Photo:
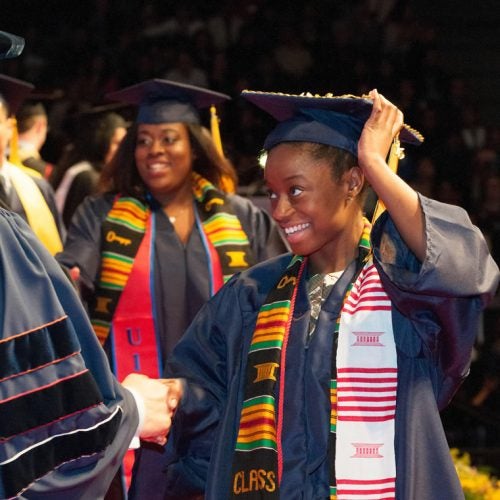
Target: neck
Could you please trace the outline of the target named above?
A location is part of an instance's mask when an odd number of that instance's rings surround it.
[[[162,193],[151,193],[154,197],[160,204],[163,208],[166,211],[170,209],[182,208],[188,206],[192,204],[193,197],[192,186],[190,182],[187,182],[180,188],[175,191],[169,192],[164,194]]]
[[[353,223],[334,239],[328,243],[320,250],[309,256],[310,273],[314,274],[325,274],[345,270],[350,263],[357,257],[359,251],[358,246],[364,226],[363,217],[357,216],[353,218]]]

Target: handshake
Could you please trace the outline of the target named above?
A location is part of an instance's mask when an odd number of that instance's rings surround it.
[[[143,407],[139,409],[140,422],[138,432],[138,437],[142,440],[157,444],[162,446],[166,444],[168,434],[172,423],[172,419],[182,396],[182,383],[177,379],[152,379],[144,375],[136,373],[131,373],[123,380],[122,385],[134,394],[137,403]]]

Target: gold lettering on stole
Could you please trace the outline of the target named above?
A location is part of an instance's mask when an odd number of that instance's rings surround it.
[[[106,241],[110,242],[114,242],[115,241],[122,245],[126,246],[130,245],[132,241],[129,239],[118,235],[113,231],[108,231],[106,234]]]
[[[247,267],[249,266],[245,259],[246,255],[245,252],[241,251],[227,251],[225,253],[229,259],[230,260],[228,266],[231,267]]]
[[[277,381],[275,373],[277,367],[279,367],[279,364],[274,362],[267,362],[269,363],[264,363],[253,366],[257,369],[257,376],[253,382],[256,383],[265,380],[270,380]]]
[[[294,287],[296,283],[296,277],[291,276],[293,277],[288,276],[284,275],[286,276],[283,276],[277,286],[278,289],[284,288],[286,286],[291,283]]]
[[[212,207],[212,205],[222,205],[224,204],[224,200],[220,198],[214,198],[210,200],[205,204],[205,208],[208,212]]]
[[[99,296],[98,298],[97,296],[96,312],[105,313],[109,313],[109,311],[108,307],[112,299],[110,298]]]
[[[275,474],[274,471],[262,469],[251,469],[247,471],[240,471],[236,472],[233,478],[233,492],[235,495],[239,495],[251,492],[257,492],[263,490],[270,492],[274,492],[276,488]]]

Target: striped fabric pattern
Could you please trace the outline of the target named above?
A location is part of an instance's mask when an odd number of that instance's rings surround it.
[[[135,238],[141,238],[146,230],[146,226],[149,215],[149,210],[136,199],[129,197],[122,197],[116,201],[107,216],[106,221],[122,226],[136,233]],[[135,255],[131,256],[117,252],[105,251],[102,255],[101,272],[99,286],[105,288],[116,290],[123,290],[126,284],[129,275],[132,268]],[[114,232],[109,231],[106,236],[108,242],[112,243],[114,238],[117,244],[116,248],[126,248],[130,245],[124,241],[123,236],[119,236]]]
[[[395,500],[395,477],[389,477],[376,480],[364,480],[360,479],[356,480],[338,480],[337,485],[337,490],[338,498],[347,498],[351,500]]]
[[[263,396],[252,398],[244,402],[241,415],[240,426],[236,445],[236,449],[240,451],[251,451],[260,448],[264,448],[276,450],[276,435],[275,414],[274,410],[275,406],[275,402],[272,396],[263,395]]]
[[[112,440],[118,428],[122,414],[120,407],[110,410],[104,404],[102,395],[92,375],[86,367],[82,357],[74,328],[67,317],[63,316],[29,331],[14,334],[0,340],[0,486],[0,498],[11,498],[17,496],[37,479],[65,463],[83,457],[89,458],[100,453]]]
[[[248,244],[248,240],[246,235],[243,231],[240,223],[237,217],[233,214],[221,213],[217,213],[206,220],[203,225],[207,235],[214,246],[217,247],[223,245],[238,245],[240,246]]]
[[[338,418],[345,421],[378,422],[394,419],[396,406],[397,376],[397,368],[339,368],[337,381],[338,385],[338,401],[337,410],[340,414]]]
[[[100,279],[100,285],[104,288],[116,290],[123,290],[126,284],[133,265],[134,259],[114,252],[103,252],[102,257],[102,269]]]
[[[254,352],[262,349],[275,348],[281,349],[289,315],[290,307],[290,300],[284,300],[275,302],[271,304],[265,304],[261,309],[258,315],[255,331],[252,340],[249,352]]]
[[[277,449],[276,438],[276,429],[274,396],[264,394],[259,396],[250,398],[244,401],[241,415],[240,426],[236,444],[236,450],[243,451],[251,451],[261,448]],[[290,310],[290,299],[266,304],[262,307],[258,315],[255,331],[252,340],[249,353],[254,353],[265,350],[274,349],[281,350],[286,329]],[[276,368],[278,365],[275,361],[271,366]]]
[[[391,311],[391,302],[383,288],[375,266],[373,264],[363,270],[360,276],[361,286],[352,289],[344,305],[343,313],[349,315],[355,314],[360,311]]]
[[[145,231],[146,224],[148,216],[146,206],[133,197],[120,197],[107,215],[107,219],[117,224],[142,233]]]
[[[92,326],[101,344],[104,345],[108,337],[111,327],[112,317],[120,296],[125,287],[131,272],[137,251],[145,233],[150,214],[150,210],[147,205],[132,197],[117,197],[102,226],[103,242],[103,247],[101,255],[101,268],[91,316]]]
[[[228,202],[225,193],[218,190],[206,179],[194,172],[193,177],[193,192],[199,211],[204,233],[208,239],[209,244],[216,250],[222,271],[222,278],[224,284],[236,273],[250,267],[254,262],[247,234],[243,230],[240,221],[233,211],[231,206]]]
[[[243,486],[242,478],[259,476],[261,480],[252,483],[251,487],[245,490],[244,498],[279,498],[278,478],[280,477],[279,463],[280,447],[279,443],[280,423],[277,419],[277,409],[274,395],[282,360],[282,350],[286,343],[296,291],[296,285],[304,268],[305,260],[301,257],[296,256],[291,259],[285,274],[277,285],[269,293],[257,316],[254,332],[249,350],[246,370],[244,399],[240,414],[240,419],[233,463],[232,497],[237,496],[241,498]]]
[[[378,271],[370,259],[362,269],[344,304],[341,316],[337,362],[337,412],[336,499],[341,500],[395,500],[396,468],[395,464],[394,433],[398,376],[397,358],[392,327],[392,304],[383,288]]]

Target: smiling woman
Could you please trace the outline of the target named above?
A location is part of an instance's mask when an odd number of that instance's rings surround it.
[[[225,192],[224,181],[236,182],[236,174],[229,160],[221,155],[201,122],[200,110],[227,100],[228,96],[200,88],[164,80],[149,80],[109,95],[110,99],[138,106],[137,116],[111,162],[101,173],[101,187],[103,194],[87,199],[78,210],[69,229],[64,251],[57,256],[58,261],[79,276],[79,287],[89,309],[95,332],[108,354],[115,373],[120,380],[130,372],[139,372],[156,378],[162,374],[163,362],[200,308],[232,275],[262,260],[283,252],[286,247],[269,215],[241,197]],[[138,463],[130,494],[139,498],[163,498],[164,481],[158,458],[164,450],[161,446],[143,443],[137,453]]]
[[[450,456],[439,412],[449,401],[468,372],[471,351],[483,307],[492,299],[500,276],[484,238],[462,209],[434,201],[415,192],[395,173],[386,157],[396,136],[404,143],[421,143],[421,135],[403,123],[402,111],[374,89],[366,97],[248,92],[242,95],[279,121],[266,138],[265,179],[270,193],[273,217],[282,228],[293,253],[271,259],[237,275],[204,306],[169,358],[166,374],[184,379],[183,393],[167,445],[164,465],[171,495],[181,499],[186,491],[203,491],[205,499],[338,499],[382,498],[404,500],[440,498],[463,500],[463,493]],[[365,186],[369,183],[387,209],[371,224],[363,214]]]

